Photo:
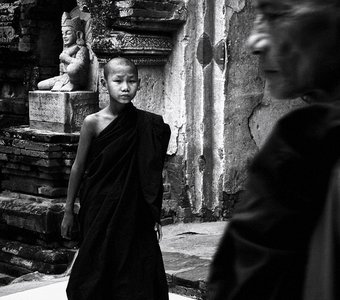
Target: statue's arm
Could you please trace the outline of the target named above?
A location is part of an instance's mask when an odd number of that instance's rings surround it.
[[[73,64],[79,64],[79,65],[88,63],[89,61],[89,50],[85,47],[80,47],[75,56],[75,57],[70,56],[70,55],[65,52],[62,52],[59,57],[61,62],[68,64],[66,65]]]
[[[74,61],[80,64],[88,64],[89,62],[89,51],[87,47],[83,46],[82,46],[77,53],[74,59]]]

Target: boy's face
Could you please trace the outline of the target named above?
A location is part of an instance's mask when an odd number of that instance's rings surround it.
[[[108,91],[110,96],[110,99],[117,102],[121,104],[126,104],[130,103],[135,96],[139,87],[139,80],[135,71],[132,66],[125,64],[117,63],[112,66],[110,71],[107,76],[106,82]]]
[[[266,79],[269,90],[273,96],[280,99],[301,96],[316,89],[323,90],[333,62],[337,55],[338,44],[336,30],[333,20],[336,12],[335,7],[323,5],[325,0],[256,0],[257,16],[254,25],[253,31],[248,40],[248,44],[252,52],[260,57],[260,65]]]

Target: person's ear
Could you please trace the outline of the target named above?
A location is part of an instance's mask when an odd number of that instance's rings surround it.
[[[77,45],[81,46],[85,45],[84,34],[83,32],[79,31],[77,31],[76,34],[77,39],[76,42]]]
[[[104,90],[106,91],[107,89],[107,84],[106,80],[102,78],[100,81]]]

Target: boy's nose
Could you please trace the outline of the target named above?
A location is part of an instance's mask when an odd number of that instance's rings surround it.
[[[124,82],[123,80],[121,87],[122,90],[124,91],[128,91],[128,86],[127,82]]]
[[[247,43],[248,47],[252,54],[257,55],[265,54],[263,53],[269,50],[270,45],[270,39],[269,34],[261,32],[254,31],[249,37]]]

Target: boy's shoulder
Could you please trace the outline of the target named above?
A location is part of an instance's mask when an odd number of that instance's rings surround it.
[[[101,128],[103,123],[106,123],[105,119],[107,119],[107,114],[105,110],[105,109],[100,110],[100,111],[87,115],[84,119],[82,127],[91,131],[96,132]]]
[[[139,117],[140,118],[144,121],[149,122],[147,121],[155,122],[164,123],[163,118],[161,115],[157,114],[147,111],[139,109],[137,109],[137,113]]]
[[[104,117],[104,113],[103,110],[100,110],[100,111],[87,115],[84,119],[84,124],[92,124],[97,122]]]

